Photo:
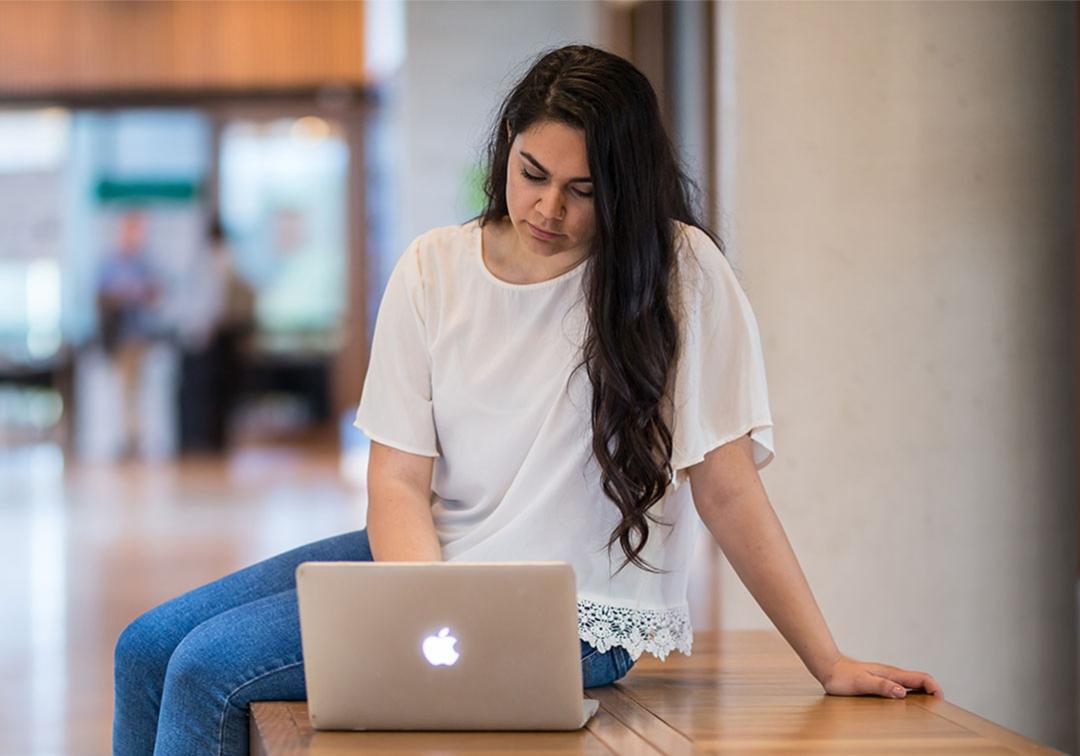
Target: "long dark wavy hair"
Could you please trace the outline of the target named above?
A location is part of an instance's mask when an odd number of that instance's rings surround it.
[[[631,563],[650,572],[660,571],[640,557],[649,537],[649,522],[661,524],[648,510],[662,498],[672,478],[672,432],[666,416],[670,414],[669,386],[679,347],[676,311],[668,296],[676,273],[673,219],[703,229],[722,250],[721,242],[702,222],[691,204],[697,188],[681,169],[661,119],[657,97],[647,78],[626,59],[591,46],[571,45],[543,53],[503,100],[487,145],[486,206],[478,217],[482,225],[508,216],[506,193],[508,157],[514,136],[541,121],[555,121],[584,131],[597,226],[583,282],[588,318],[582,361],[591,383],[592,454],[600,467],[603,490],[619,509],[622,517],[609,538],[608,549],[618,542],[626,557],[619,570]]]

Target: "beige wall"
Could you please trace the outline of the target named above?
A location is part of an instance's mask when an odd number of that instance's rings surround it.
[[[1076,671],[1075,305],[1075,7],[1067,4],[985,3],[744,3],[723,3],[717,20],[721,48],[720,117],[722,229],[761,324],[776,428],[777,457],[763,478],[842,650],[852,655],[930,670],[957,704],[1062,749],[1076,750]],[[768,626],[767,620],[725,564],[721,621],[728,627]]]

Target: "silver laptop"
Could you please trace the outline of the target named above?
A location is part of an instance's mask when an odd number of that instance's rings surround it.
[[[578,638],[574,572],[568,563],[555,562],[481,563],[305,562],[298,566],[296,575],[310,722],[317,729],[372,730],[572,730],[582,727],[597,710],[598,702],[584,698]]]

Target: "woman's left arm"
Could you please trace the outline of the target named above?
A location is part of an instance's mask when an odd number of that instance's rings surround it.
[[[693,498],[699,514],[741,580],[777,628],[829,694],[842,695],[874,694],[886,697],[903,698],[907,688],[920,689],[943,698],[941,686],[927,673],[907,670],[888,665],[851,659],[839,651],[813,595],[785,533],[771,505],[754,464],[750,436],[744,436],[712,451],[699,463],[688,468]]]

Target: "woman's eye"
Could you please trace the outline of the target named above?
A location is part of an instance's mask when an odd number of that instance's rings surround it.
[[[528,180],[534,182],[540,182],[544,181],[546,177],[542,176],[537,176],[530,173],[526,169],[521,169],[521,175]],[[583,198],[591,198],[594,194],[591,192],[587,192],[575,189],[572,189],[573,193],[577,196]]]

